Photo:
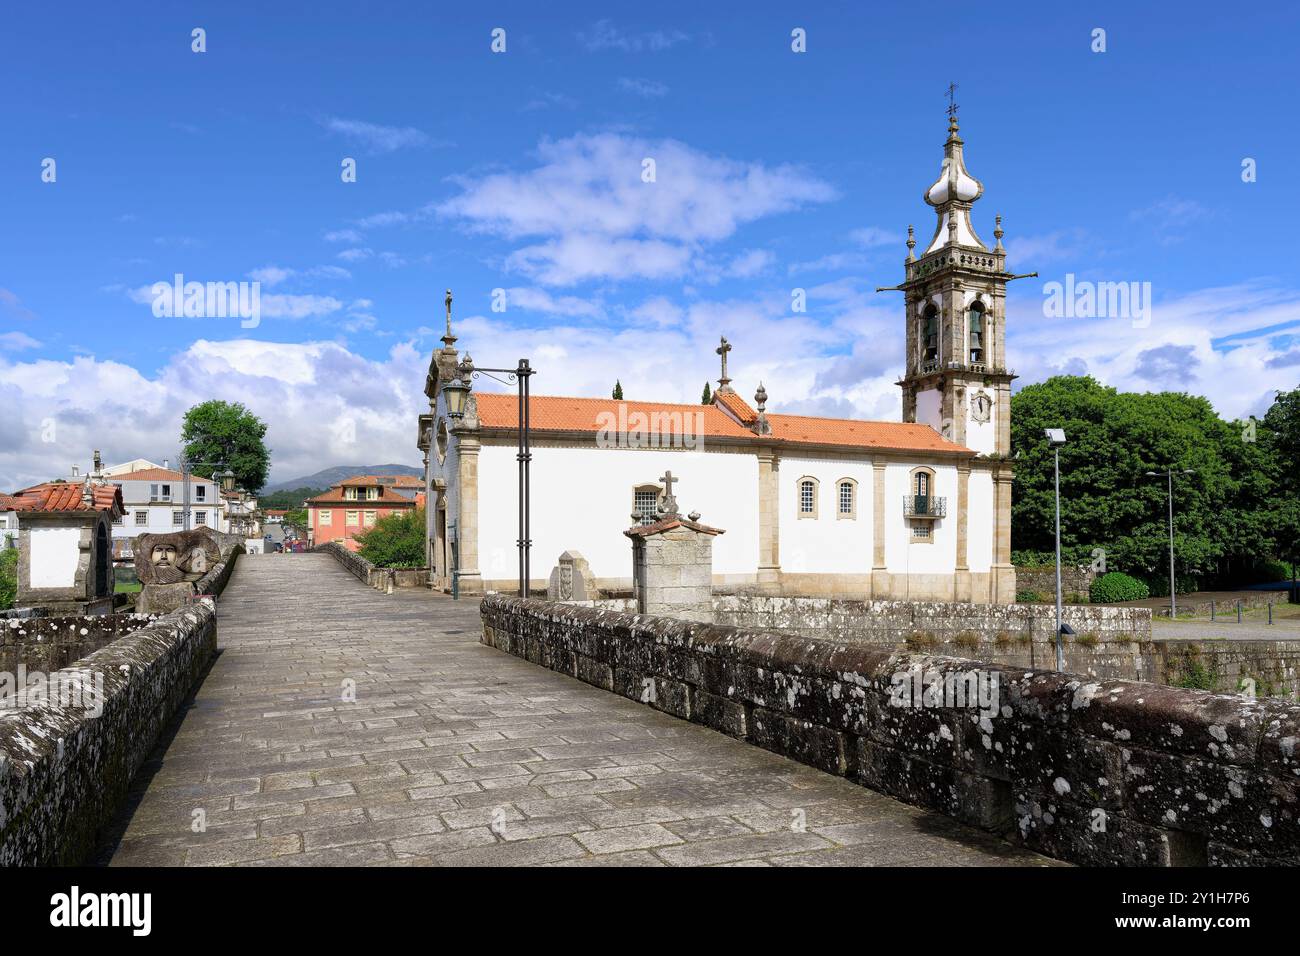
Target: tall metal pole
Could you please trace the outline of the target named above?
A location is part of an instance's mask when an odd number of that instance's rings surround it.
[[[1056,581],[1056,628],[1055,643],[1057,672],[1064,671],[1062,636],[1062,618],[1063,614],[1062,597],[1060,510],[1059,465],[1059,446],[1054,451],[1055,493],[1055,506],[1056,510],[1055,533]]]
[[[523,463],[523,565],[524,571],[523,594],[525,598],[529,597],[531,568],[530,561],[531,554],[530,473],[531,456],[530,433],[530,409],[529,404],[531,367],[528,359],[519,359],[519,377],[522,389],[522,399],[521,403],[523,419],[522,437]]]
[[[1174,529],[1172,489],[1172,480],[1173,468],[1167,470],[1168,480],[1168,505],[1169,527],[1169,553],[1171,598],[1171,620],[1176,619],[1176,588],[1174,548]]]
[[[191,527],[190,492],[190,465],[187,457],[183,452],[180,457],[182,466],[183,486],[183,531],[189,531]]]

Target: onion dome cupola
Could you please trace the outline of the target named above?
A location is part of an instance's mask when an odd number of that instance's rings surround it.
[[[938,220],[935,233],[923,254],[927,254],[947,245],[959,245],[988,250],[975,232],[970,220],[970,209],[973,202],[979,199],[984,190],[983,184],[969,173],[965,166],[957,117],[953,111],[944,148],[944,157],[938,179],[927,189],[924,196],[925,202],[936,209]]]

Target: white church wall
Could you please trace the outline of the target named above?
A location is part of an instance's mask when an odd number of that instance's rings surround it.
[[[917,541],[913,538],[912,523],[905,518],[903,512],[904,499],[910,492],[911,475],[916,465],[890,463],[885,469],[886,545],[886,565],[889,572],[897,574],[952,574],[956,568],[957,484],[957,469],[951,465],[930,466],[935,474],[933,495],[947,499],[948,516],[933,521],[932,541]]]
[[[972,469],[968,483],[967,559],[969,570],[976,573],[989,571],[993,562],[993,528],[995,516],[993,479],[991,473]]]
[[[997,433],[997,407],[996,394],[990,390],[986,390],[991,402],[988,421],[984,422],[977,421],[974,416],[973,405],[973,392],[968,391],[966,397],[966,433],[965,446],[985,454],[993,453],[996,449]]]
[[[926,389],[916,393],[916,422],[931,426],[936,432],[942,433],[942,393],[936,389]]]
[[[844,459],[782,456],[780,466],[779,518],[779,559],[783,571],[791,573],[870,573],[873,559],[873,501],[872,470],[870,462]],[[816,518],[799,517],[799,481],[805,477],[817,479],[818,508]],[[845,478],[856,480],[857,518],[838,518],[838,482]]]
[[[755,455],[723,452],[541,447],[534,445],[531,469],[531,497],[532,577],[545,578],[563,550],[581,551],[597,578],[631,578],[631,542],[621,533],[631,526],[635,486],[656,483],[667,469],[679,480],[673,487],[681,512],[700,511],[702,523],[725,530],[713,543],[714,574],[754,574],[757,565],[758,465]],[[480,569],[485,579],[509,578],[517,572],[517,466],[515,446],[484,445],[479,455],[479,535]]]
[[[67,588],[75,586],[80,553],[79,549],[81,532],[78,527],[65,528],[31,528],[30,533],[30,588]]]

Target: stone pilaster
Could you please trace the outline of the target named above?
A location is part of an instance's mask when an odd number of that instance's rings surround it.
[[[478,437],[459,434],[457,446],[458,476],[458,501],[457,536],[459,563],[459,589],[465,593],[481,593],[483,588],[479,564],[478,520],[479,506],[478,481],[478,463],[480,444]]]
[[[758,453],[759,548],[757,574],[757,584],[764,589],[779,589],[781,574],[779,554],[779,500],[780,488],[779,459],[773,450],[765,449]]]
[[[873,596],[888,592],[889,583],[886,568],[886,535],[888,522],[886,504],[885,473],[885,464],[878,460],[872,462],[872,503],[873,560],[871,578],[871,592]]]
[[[966,461],[959,464],[957,472],[958,477],[956,503],[957,531],[954,583],[954,600],[961,602],[970,602],[972,598],[972,585],[969,565],[968,524],[970,463]]]
[[[1015,569],[1011,562],[1011,509],[1012,473],[1010,465],[1000,464],[994,474],[994,506],[995,510],[994,533],[994,560],[992,568],[992,591],[990,598],[993,603],[1006,604],[1014,603],[1016,596]]]

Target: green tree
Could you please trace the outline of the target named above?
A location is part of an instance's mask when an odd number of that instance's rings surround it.
[[[1089,563],[1094,548],[1105,549],[1107,569],[1124,571],[1146,580],[1157,595],[1168,586],[1168,490],[1165,480],[1145,473],[1174,468],[1175,548],[1180,574],[1222,575],[1259,557],[1260,540],[1234,530],[1234,526],[1248,528],[1257,519],[1264,461],[1260,449],[1242,441],[1238,427],[1220,419],[1206,399],[1182,393],[1121,393],[1088,377],[1060,376],[1024,388],[1012,399],[1012,450],[1017,455],[1012,520],[1014,547],[1047,555],[1054,548],[1053,450],[1042,434],[1045,427],[1063,427],[1069,441],[1060,448],[1063,558],[1073,563]],[[1180,474],[1189,467],[1195,474]]]
[[[16,599],[17,585],[17,564],[18,550],[14,548],[7,548],[0,551],[0,610],[4,610],[12,607]]]
[[[289,510],[283,518],[282,525],[295,527],[301,531],[306,531],[308,524],[308,511],[304,508],[293,510]]]
[[[376,566],[389,568],[412,567],[423,567],[425,563],[426,512],[422,508],[392,513],[380,518],[370,530],[358,534],[355,539],[360,546],[359,554]]]
[[[209,473],[211,464],[220,463],[235,473],[235,484],[255,494],[265,484],[269,469],[270,453],[263,442],[268,427],[243,405],[219,400],[210,400],[191,407],[184,415],[181,437],[186,458],[195,464],[195,471],[201,474]]]
[[[712,396],[709,382],[707,380],[704,385],[701,402],[701,404],[706,405],[711,404]]]
[[[621,381],[617,380],[613,389],[612,398],[616,400],[623,400],[624,397]]]
[[[1291,576],[1295,578],[1300,562],[1300,388],[1285,392],[1278,392],[1256,432],[1257,443],[1264,458],[1268,476],[1263,491],[1266,501],[1259,533],[1271,541],[1273,556],[1291,565]]]

